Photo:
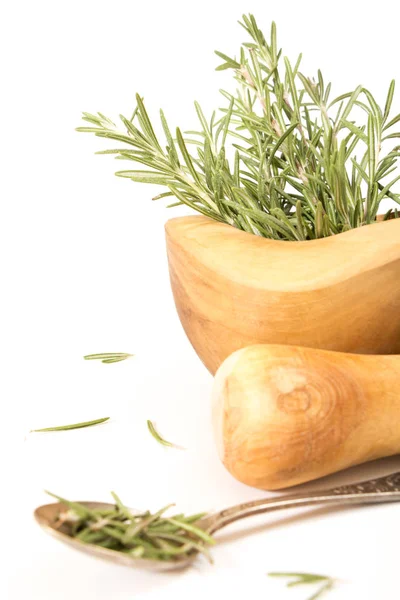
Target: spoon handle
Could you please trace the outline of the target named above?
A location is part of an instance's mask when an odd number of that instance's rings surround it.
[[[400,471],[380,478],[349,485],[345,485],[327,490],[310,493],[306,495],[302,494],[281,496],[244,503],[229,508],[212,515],[208,531],[212,533],[237,520],[261,513],[283,509],[316,505],[335,505],[362,504],[400,501]]]

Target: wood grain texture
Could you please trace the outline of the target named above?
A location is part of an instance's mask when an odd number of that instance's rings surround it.
[[[224,464],[234,477],[246,484],[262,489],[272,490],[291,486],[315,479],[363,462],[400,453],[400,393],[398,383],[400,376],[400,356],[372,356],[341,353],[301,347],[273,345],[256,345],[235,352],[222,364],[215,377],[213,392],[213,424],[219,455]]]
[[[225,358],[238,349],[257,343],[291,344],[353,353],[380,354],[400,354],[400,219],[385,221],[319,240],[300,242],[281,242],[258,237],[201,216],[172,218],[166,225],[167,248],[171,283],[178,314],[188,337],[202,361],[213,374]]]

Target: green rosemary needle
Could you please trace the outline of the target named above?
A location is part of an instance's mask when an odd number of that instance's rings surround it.
[[[30,430],[30,432],[47,432],[67,430],[83,428],[96,425],[108,421],[111,417],[106,417],[98,419],[84,422],[53,427]]]
[[[196,524],[206,513],[202,513],[186,517],[181,514],[169,518],[163,516],[164,512],[175,505],[169,505],[154,513],[147,511],[137,515],[124,505],[118,496],[112,492],[115,503],[114,508],[100,509],[91,509],[77,502],[73,502],[49,492],[45,492],[66,506],[66,510],[59,513],[55,519],[54,526],[63,527],[63,531],[72,537],[79,539],[83,543],[98,545],[116,551],[127,553],[134,558],[144,558],[152,560],[173,561],[186,556],[196,551],[202,553],[212,562],[207,548],[216,542],[208,533]]]
[[[148,420],[147,419],[147,423],[148,429],[151,434],[156,440],[158,442],[162,445],[169,447],[180,448],[180,447],[171,442],[167,441],[168,440],[163,439],[157,431],[152,421]]]
[[[267,574],[271,577],[276,577],[289,578],[292,580],[287,583],[287,587],[293,587],[298,585],[311,584],[321,584],[321,587],[311,596],[306,600],[316,600],[328,591],[332,589],[336,580],[328,576],[304,573],[273,572]]]
[[[86,355],[83,358],[86,360],[101,360],[101,362],[107,364],[122,361],[134,356],[133,354],[123,353],[102,353],[98,354],[94,354]]]

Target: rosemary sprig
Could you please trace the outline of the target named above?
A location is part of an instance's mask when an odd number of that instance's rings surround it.
[[[135,181],[162,185],[166,190],[154,198],[176,197],[171,206],[185,204],[201,214],[257,235],[280,240],[305,240],[325,237],[374,222],[382,201],[388,198],[400,204],[400,194],[393,190],[400,177],[397,170],[400,146],[390,147],[391,140],[400,137],[400,132],[392,129],[400,122],[400,114],[391,115],[395,82],[390,83],[384,108],[380,107],[369,90],[360,85],[336,98],[331,99],[331,83],[326,83],[320,70],[315,78],[309,78],[300,71],[301,55],[292,64],[278,47],[275,22],[268,39],[259,28],[254,15],[244,15],[241,24],[251,40],[242,44],[237,59],[216,51],[223,62],[216,70],[231,70],[239,88],[233,93],[221,90],[226,105],[207,119],[197,102],[195,106],[200,128],[183,134],[178,127],[173,135],[163,112],[159,115],[166,143],[160,141],[140,95],[130,120],[120,114],[120,127],[102,114],[82,113],[87,124],[77,130],[120,143],[122,147],[98,152],[112,155],[140,166],[117,171],[116,175]],[[399,217],[397,211],[389,216]]]
[[[181,447],[176,445],[173,443],[166,440],[162,438],[156,429],[155,426],[152,421],[148,420],[147,421],[147,425],[148,429],[151,434],[156,440],[156,441],[162,445],[169,447],[179,448],[182,449]]]
[[[119,362],[127,359],[135,355],[124,353],[101,353],[99,354],[95,354],[85,355],[83,358],[86,360],[101,360],[102,363],[110,363]]]
[[[129,508],[124,505],[116,494],[112,493],[115,503],[115,507],[111,509],[90,509],[85,505],[67,500],[54,494],[46,492],[66,506],[66,510],[58,515],[54,524],[58,528],[62,526],[64,532],[84,543],[98,545],[112,550],[126,553],[135,558],[144,558],[152,560],[173,561],[187,556],[196,551],[202,553],[212,562],[207,548],[216,542],[206,531],[196,525],[206,513],[198,514],[186,517],[181,514],[169,518],[163,516],[164,512],[174,505],[169,505],[154,513],[148,511],[138,514],[133,513]]]
[[[335,583],[334,579],[328,576],[304,573],[271,572],[267,574],[271,577],[279,577],[293,579],[287,583],[287,587],[292,587],[305,584],[322,584],[320,588],[311,596],[306,600],[316,600],[328,591],[332,589]]]
[[[39,429],[30,430],[30,432],[47,432],[67,430],[82,428],[92,426],[103,423],[109,420],[111,417],[107,417],[94,420],[78,423],[60,426],[43,428]]]

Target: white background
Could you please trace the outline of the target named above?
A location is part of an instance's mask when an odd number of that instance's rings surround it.
[[[394,2],[250,1],[181,2],[89,1],[14,1],[2,4],[0,19],[1,71],[1,339],[1,444],[2,480],[0,532],[4,551],[0,595],[11,600],[174,598],[202,597],[206,594],[286,600],[307,598],[308,589],[288,589],[267,577],[267,571],[304,571],[330,574],[343,581],[328,598],[398,598],[399,505],[336,511],[316,510],[303,515],[292,513],[243,524],[248,536],[233,529],[220,532],[213,568],[202,562],[183,574],[156,575],[105,564],[65,548],[44,534],[32,520],[33,508],[47,501],[44,488],[71,498],[106,500],[114,488],[130,506],[154,509],[174,500],[181,511],[211,510],[267,495],[236,482],[218,461],[210,429],[209,403],[212,378],[199,361],[181,329],[170,293],[163,232],[164,220],[178,213],[150,200],[156,190],[113,177],[118,165],[109,157],[94,156],[94,150],[105,148],[103,141],[74,131],[82,111],[101,111],[112,117],[132,111],[135,92],[141,92],[154,119],[161,105],[172,124],[190,130],[196,123],[192,100],[197,99],[207,113],[220,103],[218,88],[231,85],[229,73],[215,73],[214,48],[235,55],[245,35],[236,22],[244,10],[255,12],[261,26],[268,30],[272,19],[277,20],[279,40],[291,59],[304,52],[303,72],[313,75],[320,66],[337,95],[362,82],[383,102],[390,79],[399,76],[398,25]],[[400,467],[400,460],[391,459],[318,482],[320,487],[383,473]],[[86,420],[111,415],[109,424],[81,431],[26,435],[29,429]],[[83,361],[83,354],[107,351],[134,352],[137,358],[109,366]],[[147,418],[153,419],[165,437],[188,448],[184,451],[160,448],[145,428]],[[400,91],[395,97],[395,111],[400,112]]]

